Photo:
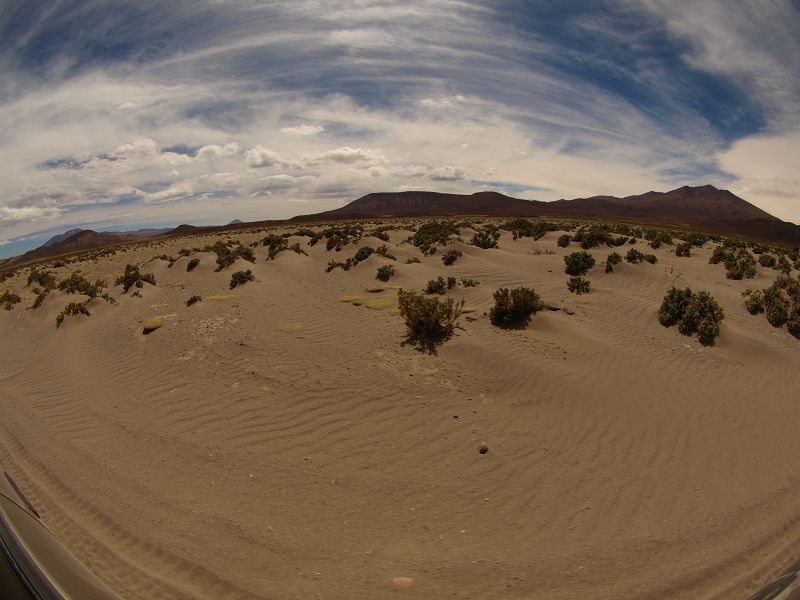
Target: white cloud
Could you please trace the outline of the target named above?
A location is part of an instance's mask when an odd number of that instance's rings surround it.
[[[370,150],[366,150],[361,148],[352,148],[346,146],[331,150],[307,157],[306,160],[309,164],[317,164],[327,162],[332,162],[346,164],[352,164],[360,162],[385,162],[382,156]]]
[[[59,216],[63,209],[55,207],[25,207],[17,208],[0,206],[0,223],[5,224],[12,224],[31,221],[36,222],[44,220],[53,219]]]
[[[324,131],[324,127],[316,125],[300,124],[302,125],[284,127],[280,129],[280,132],[286,135],[297,136],[309,136],[316,135]]]
[[[206,160],[220,157],[236,155],[240,153],[240,148],[238,144],[234,142],[221,146],[214,144],[207,145],[202,147],[197,151],[196,156],[197,160]]]
[[[437,181],[453,181],[464,180],[466,177],[466,170],[461,167],[456,167],[448,165],[436,169],[429,175],[430,179]]]
[[[283,159],[274,151],[263,146],[257,146],[245,152],[245,159],[248,166],[254,168],[271,167],[280,165],[284,163]]]
[[[122,158],[148,158],[158,156],[160,153],[159,145],[152,139],[148,138],[140,138],[130,143],[119,145],[113,152],[114,156]]]

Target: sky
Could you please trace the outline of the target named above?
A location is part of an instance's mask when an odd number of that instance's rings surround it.
[[[622,196],[709,183],[729,190],[782,219],[800,223],[800,0],[426,0],[386,1],[295,0],[0,0],[0,257],[18,254],[71,227],[108,230],[283,218],[336,208],[369,192],[417,189],[470,193],[491,188],[516,197],[547,201],[604,194]]]

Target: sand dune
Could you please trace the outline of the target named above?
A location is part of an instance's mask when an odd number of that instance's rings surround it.
[[[623,264],[604,275],[601,262],[611,249],[595,249],[591,294],[576,297],[566,291],[563,256],[577,247],[557,248],[555,231],[536,241],[503,233],[498,249],[483,250],[454,240],[463,256],[450,268],[403,241],[408,231],[391,231],[388,245],[396,261],[374,254],[351,269],[325,272],[327,262],[384,242],[368,237],[338,253],[294,236],[308,255],[285,251],[269,262],[260,246],[253,264],[241,259],[217,273],[213,253],[199,252],[200,266],[187,273],[188,256],[170,264],[152,256],[226,238],[207,236],[165,242],[54,270],[60,280],[79,267],[88,278],[112,281],[131,262],[154,274],[157,285],[144,284],[137,298],[111,287],[117,305],[93,300],[90,317],[67,317],[58,329],[54,318],[71,298],[56,290],[33,312],[30,289],[12,312],[0,311],[5,360],[0,379],[0,461],[41,512],[44,522],[88,567],[125,598],[693,598],[744,598],[797,556],[800,482],[800,412],[796,409],[800,366],[799,341],[745,311],[741,290],[771,284],[776,271],[760,268],[755,281],[727,281],[722,265],[708,265],[713,243],[677,259],[669,245],[654,251],[658,264]],[[418,290],[437,275],[475,278],[481,285],[448,292],[477,309],[433,356],[404,343],[403,321],[394,313],[396,288],[373,293],[376,269],[386,263],[397,272],[388,284]],[[716,347],[708,348],[657,323],[658,305],[671,284],[710,290],[727,312]],[[525,329],[494,328],[486,317],[496,288],[530,285],[551,305],[569,310],[539,312]],[[230,290],[231,272],[250,268],[256,280]],[[144,321],[163,318],[162,328],[142,336]],[[242,233],[235,238],[249,244],[264,234]],[[5,283],[23,291],[23,274]],[[206,299],[187,308],[186,301],[196,293]],[[341,297],[362,296],[361,306]]]

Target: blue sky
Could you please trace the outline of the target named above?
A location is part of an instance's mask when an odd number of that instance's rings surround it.
[[[13,255],[35,246],[50,235],[76,226],[103,229],[279,218],[334,208],[372,191],[415,189],[468,192],[491,188],[520,197],[547,200],[602,194],[625,195],[707,182],[729,189],[781,218],[800,222],[800,1],[790,0],[462,1],[399,1],[113,0],[0,0],[0,256]]]

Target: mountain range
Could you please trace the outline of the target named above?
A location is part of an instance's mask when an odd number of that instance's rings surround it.
[[[601,196],[546,202],[513,198],[494,191],[483,191],[468,195],[415,191],[370,193],[334,210],[294,217],[286,221],[263,221],[244,223],[236,219],[226,225],[199,227],[185,224],[172,229],[143,229],[127,232],[97,232],[90,230],[74,229],[53,237],[38,248],[19,256],[0,261],[0,269],[10,268],[61,255],[168,235],[177,236],[216,231],[236,230],[284,223],[317,222],[398,217],[486,216],[501,217],[536,217],[625,222],[666,227],[673,227],[740,236],[787,245],[800,245],[800,226],[776,218],[729,191],[707,185],[695,187],[686,186],[666,192],[651,192],[627,197]]]

